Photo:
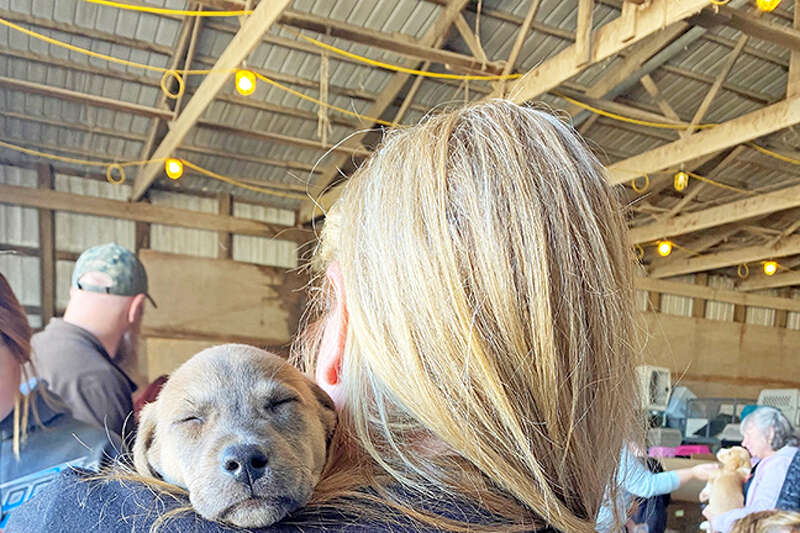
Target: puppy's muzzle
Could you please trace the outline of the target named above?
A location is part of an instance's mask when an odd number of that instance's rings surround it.
[[[231,476],[239,482],[252,487],[257,480],[264,476],[267,471],[269,461],[267,455],[262,451],[260,447],[254,444],[239,444],[226,447],[222,452],[220,461],[222,470],[227,474]]]

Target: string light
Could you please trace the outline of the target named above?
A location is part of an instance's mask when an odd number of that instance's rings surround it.
[[[244,96],[248,96],[254,92],[256,87],[256,78],[254,73],[249,70],[241,69],[236,71],[235,76],[235,86],[238,93]]]
[[[659,242],[657,248],[659,256],[666,257],[671,254],[673,246],[671,242],[665,240]]]
[[[689,181],[689,175],[683,171],[678,171],[674,176],[674,189],[679,192],[683,191],[687,188]]]
[[[763,270],[766,276],[770,276],[774,275],[778,269],[778,263],[774,261],[766,261],[763,265]]]
[[[178,159],[174,158],[168,158],[165,162],[165,171],[167,175],[170,179],[177,180],[181,178],[183,174],[184,166],[182,161]]]
[[[781,0],[757,0],[757,5],[760,10],[766,12],[771,12],[780,4]]]

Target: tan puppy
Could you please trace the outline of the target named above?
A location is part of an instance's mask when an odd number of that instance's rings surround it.
[[[718,471],[711,476],[699,497],[701,502],[705,501],[709,502],[707,510],[714,515],[725,513],[730,510],[743,507],[744,499],[742,488],[743,484],[750,472],[751,468],[750,454],[745,448],[736,446],[726,449],[721,449],[717,454],[717,458],[721,465]]]
[[[250,346],[230,344],[210,348],[200,352],[173,373],[154,402],[145,406],[141,412],[139,430],[134,447],[134,466],[139,474],[158,478],[188,490],[192,506],[204,518],[247,528],[265,527],[281,519],[307,502],[326,462],[327,448],[337,421],[332,401],[325,392],[280,357]]]

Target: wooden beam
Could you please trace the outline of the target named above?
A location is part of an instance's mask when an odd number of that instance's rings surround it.
[[[205,77],[179,117],[171,123],[169,131],[153,155],[153,159],[161,159],[172,156],[189,131],[197,122],[205,111],[207,107],[230,77],[230,72],[239,66],[261,40],[261,39],[291,0],[274,0],[269,2],[261,2],[247,19],[241,29],[224,50],[213,69],[220,74]],[[133,189],[133,200],[139,200],[150,185],[162,171],[163,164],[155,161],[144,166],[137,174]]]
[[[594,0],[578,0],[578,8],[576,38],[575,46],[576,66],[581,67],[588,65],[591,60],[592,44],[592,28],[593,22]]]
[[[746,314],[747,306],[740,304],[735,304],[734,309],[733,322],[738,323],[746,323]]]
[[[692,316],[696,318],[705,318],[706,304],[707,301],[703,298],[693,298],[692,312]],[[704,273],[696,274],[695,280],[695,284],[701,286],[707,286],[708,275]]]
[[[650,278],[661,278],[706,271],[735,266],[740,264],[757,262],[769,258],[777,258],[800,254],[800,236],[795,236],[787,239],[779,245],[775,247],[760,245],[745,247],[730,251],[704,255],[672,262],[663,266],[656,266],[650,273]]]
[[[390,51],[412,59],[433,62],[461,68],[467,71],[484,72],[498,75],[502,69],[501,65],[490,63],[484,64],[475,58],[459,53],[434,48],[431,43],[420,41],[401,33],[389,33],[377,31],[328,18],[319,17],[306,13],[302,13],[286,9],[279,19],[279,23],[350,41]]]
[[[689,283],[685,283],[640,277],[635,277],[633,286],[637,289],[689,297],[735,304],[736,305],[774,309],[783,309],[796,312],[800,311],[800,300],[794,299],[750,294],[728,289],[721,289]]]
[[[488,59],[478,39],[470,27],[463,14],[459,13],[455,20],[454,25],[472,54],[477,59],[483,63],[488,63]],[[420,70],[425,70],[424,68]]]
[[[55,241],[54,212],[48,209],[38,209],[39,233],[41,288],[41,314],[42,324],[46,325],[55,316],[56,294],[56,264]],[[38,188],[47,191],[52,191],[54,184],[54,179],[52,168],[47,164],[41,163],[37,165]]]
[[[800,51],[800,31],[786,26],[756,17],[749,13],[726,6],[714,6],[706,9],[699,15],[692,18],[691,22],[707,27],[722,25],[737,29],[746,35],[790,49]]]
[[[217,232],[217,242],[218,246],[217,257],[219,259],[232,259],[232,247],[233,237],[230,232]],[[228,216],[232,216],[233,204],[231,195],[226,193],[219,193],[218,198],[218,208],[217,210],[219,215]]]
[[[435,43],[445,36],[454,21],[469,0],[448,0],[447,6],[442,10],[438,17],[420,40],[420,44],[429,45]],[[380,96],[365,114],[365,116],[380,117],[406,84],[411,74],[399,72],[394,74],[383,90]],[[300,223],[305,223],[324,213],[339,196],[341,187],[337,187],[314,201],[304,201],[300,209]],[[346,155],[335,158],[327,165],[319,182],[326,186],[339,174],[339,169],[347,160]],[[360,147],[367,133],[364,131],[352,136],[346,141],[340,145],[352,148]],[[373,124],[363,120],[363,127],[369,127]],[[405,67],[413,67],[413,64],[405,63]],[[321,205],[322,211],[318,210]]]
[[[628,233],[631,243],[641,243],[689,233],[707,228],[771,213],[782,210],[800,206],[800,184],[769,193],[761,194],[737,201],[679,216],[669,220],[634,228]]]
[[[793,49],[790,56],[789,73],[787,83],[787,98],[788,98],[800,95],[800,51]],[[800,32],[800,0],[795,0],[794,7],[794,16],[793,27],[795,30]]]
[[[528,10],[520,28],[518,29],[516,38],[503,69],[502,74],[507,75],[511,73],[515,65],[522,47],[528,35],[531,26],[538,10],[541,4],[541,0],[531,0]],[[589,15],[589,32],[591,32],[591,9]]]
[[[95,95],[83,93],[36,83],[4,77],[0,77],[0,86],[23,91],[28,93],[41,94],[119,111],[156,118],[170,119],[173,115],[167,110],[159,109],[124,101],[116,100]]]
[[[696,13],[708,4],[708,0],[654,0],[649,4],[639,10],[635,37],[624,42],[620,41],[620,35],[624,33],[625,21],[619,18],[598,29],[593,36],[594,45],[591,60],[583,66],[578,66],[578,57],[580,52],[575,45],[571,46],[547,60],[510,85],[508,93],[512,100],[519,103],[528,101],[553,89],[580,72],[584,68],[614,55],[669,25],[682,20]]]
[[[686,132],[693,133],[696,126],[701,123],[704,117],[729,74],[747,42],[749,37],[746,35],[741,35],[735,47],[726,57],[714,83],[711,88],[706,94],[703,100],[697,110],[691,122],[691,126]]]
[[[788,287],[796,285],[800,285],[800,271],[790,271],[785,273],[778,273],[771,276],[767,276],[763,274],[755,275],[751,271],[751,277],[738,284],[737,289],[743,291],[749,291],[773,288]]]
[[[47,191],[18,186],[0,185],[0,202],[8,204],[122,219],[175,226],[273,238],[295,242],[304,243],[314,238],[313,233],[303,229],[278,225],[254,220],[159,206],[146,203],[133,203],[56,191]]]
[[[791,126],[800,122],[800,97],[794,97],[753,112],[697,133],[687,138],[678,140],[614,164],[608,167],[610,183],[617,184],[629,181],[646,173],[653,173],[671,167],[677,166],[692,159],[715,153]]]

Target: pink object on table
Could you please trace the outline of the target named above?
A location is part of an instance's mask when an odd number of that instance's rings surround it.
[[[676,455],[675,449],[677,448],[660,446],[655,446],[648,449],[648,456],[653,458],[666,457],[675,457]]]
[[[705,454],[710,454],[711,452],[707,445],[682,445],[675,448],[675,455],[680,456],[687,456]]]

